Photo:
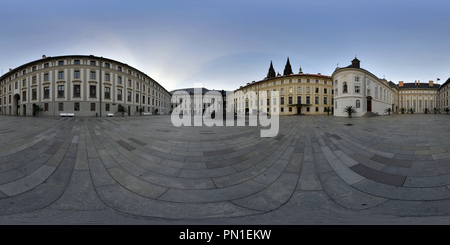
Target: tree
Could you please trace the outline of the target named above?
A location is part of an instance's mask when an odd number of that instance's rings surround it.
[[[385,108],[385,112],[388,113],[389,116],[392,110],[390,109],[392,108],[387,108],[386,110]]]
[[[344,108],[343,111],[347,113],[349,118],[353,117],[352,116],[352,114],[356,114],[356,110],[355,107],[351,106],[348,106]]]
[[[125,106],[119,105],[118,108],[118,112],[121,112],[122,113],[122,117],[125,115],[123,114],[127,112],[127,108]]]
[[[39,112],[44,111],[44,107],[43,109],[42,105],[37,105],[36,103],[33,107],[33,115],[39,116]]]

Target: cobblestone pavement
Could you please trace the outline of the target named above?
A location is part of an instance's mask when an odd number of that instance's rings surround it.
[[[0,224],[409,224],[450,224],[450,114],[408,114],[361,118],[339,118],[331,116],[280,116],[280,132],[274,138],[260,138],[260,127],[253,126],[229,127],[174,127],[169,116],[82,118],[0,116]]]

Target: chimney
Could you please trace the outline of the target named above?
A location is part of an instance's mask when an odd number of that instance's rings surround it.
[[[42,55],[42,58],[45,59],[46,57],[46,55]]]
[[[433,81],[431,79],[429,82],[429,86],[432,87],[433,87]]]
[[[420,86],[420,80],[418,80],[418,86]]]
[[[415,80],[415,86],[417,86],[417,80]]]
[[[399,87],[403,87],[403,81],[399,81]]]

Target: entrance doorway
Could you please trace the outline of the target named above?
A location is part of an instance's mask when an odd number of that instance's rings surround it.
[[[368,96],[367,99],[367,111],[370,112],[372,111],[372,107],[371,103],[372,101],[372,97]]]
[[[26,116],[26,107],[25,103],[22,107],[22,112],[23,116]]]
[[[10,114],[15,115],[20,115],[20,96],[19,94],[15,94],[13,98],[12,113]]]

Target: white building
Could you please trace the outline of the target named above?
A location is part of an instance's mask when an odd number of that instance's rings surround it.
[[[77,116],[103,116],[118,113],[119,104],[128,109],[128,115],[139,115],[140,111],[154,113],[165,114],[169,112],[171,95],[163,86],[144,73],[124,63],[111,59],[89,55],[66,55],[68,56],[47,57],[24,64],[14,69],[0,77],[0,114],[7,115],[32,115],[36,112],[32,109],[39,105],[45,110],[38,114],[46,116],[57,116],[61,114],[71,113]]]
[[[352,116],[359,117],[367,114],[373,113],[381,115],[387,114],[386,109],[389,108],[393,111],[396,110],[394,106],[396,93],[390,85],[387,80],[379,78],[367,70],[360,68],[360,62],[356,57],[350,66],[342,68],[336,68],[332,75],[334,83],[333,87],[334,91],[334,116],[348,116],[348,114],[343,111],[345,107],[350,106],[356,107],[356,113]]]

